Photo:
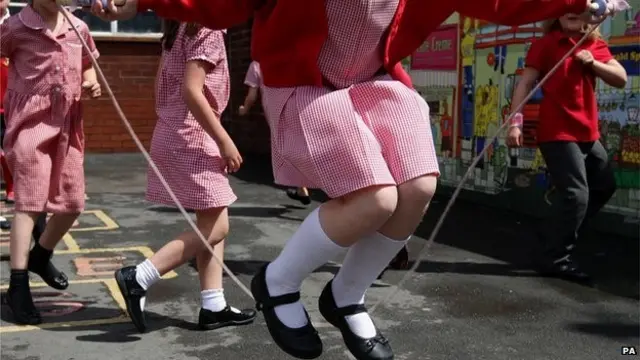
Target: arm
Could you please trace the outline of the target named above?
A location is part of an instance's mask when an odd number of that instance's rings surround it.
[[[526,24],[553,18],[557,18],[568,13],[583,14],[588,10],[589,0],[456,0],[456,6],[455,10],[466,16],[485,20],[491,22],[504,25],[517,25]]]
[[[101,56],[96,46],[93,38],[90,33],[88,26],[83,22],[81,22],[81,27],[80,29],[84,39],[90,50],[90,53],[86,51],[83,46],[82,57],[82,65],[83,71],[90,69],[95,74],[91,60],[91,56],[97,60]],[[82,21],[79,18],[78,21]]]
[[[203,90],[206,75],[211,69],[214,66],[206,61],[198,60],[187,61],[182,90],[182,96],[189,110],[197,121],[208,134],[220,145],[227,142],[232,141],[230,137],[222,125],[218,117],[215,113],[204,94]]]
[[[605,63],[595,60],[592,64],[592,68],[596,76],[601,78],[604,82],[611,86],[618,88],[625,88],[627,81],[627,75],[626,71],[618,61],[613,59]]]
[[[259,89],[256,87],[249,87],[249,89],[243,105],[247,112],[248,111],[250,110],[257,100],[259,92]]]
[[[539,71],[532,67],[526,67],[524,70],[520,80],[514,91],[511,103],[511,113],[523,111],[517,108],[519,107],[533,88],[540,74]]]
[[[82,75],[82,79],[83,83],[89,82],[90,84],[98,83],[97,75],[96,71],[91,64],[89,66],[83,69]]]
[[[265,2],[265,0],[137,0],[137,12],[143,12],[147,10],[152,10],[159,16],[164,18],[178,20],[184,22],[194,22],[199,23],[211,29],[217,30],[229,28],[246,22],[253,14],[255,10]]]

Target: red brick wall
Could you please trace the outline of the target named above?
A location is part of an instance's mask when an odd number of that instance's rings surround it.
[[[99,63],[123,111],[144,144],[148,147],[156,119],[154,105],[154,84],[160,53],[159,43],[121,42],[103,41],[96,43],[101,55]],[[87,152],[132,152],[138,150],[122,124],[103,86],[103,95],[100,99],[86,101],[84,105],[84,115]]]

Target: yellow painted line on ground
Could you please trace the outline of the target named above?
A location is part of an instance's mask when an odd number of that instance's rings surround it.
[[[0,327],[0,334],[9,333],[29,331],[54,328],[66,328],[81,327],[105,325],[110,324],[125,323],[131,321],[128,317],[123,315],[115,318],[87,320],[73,321],[41,324],[37,326],[4,326]]]
[[[142,254],[145,258],[149,258],[155,254],[149,247],[143,246],[138,246],[136,247],[108,248],[84,248],[76,250],[56,250],[55,253],[57,255],[70,254],[82,254],[118,252],[138,252]],[[173,270],[166,274],[161,278],[165,279],[169,279],[177,277],[179,275]]]
[[[86,279],[70,280],[68,281],[70,285],[88,284],[103,283],[109,279],[102,279],[98,278],[96,279]],[[33,288],[45,287],[49,285],[43,282],[30,282],[30,287]],[[4,285],[0,285],[0,290],[4,290],[8,289],[9,285],[7,284],[2,284]]]
[[[120,291],[116,281],[115,279],[108,279],[110,280],[105,280],[104,283],[111,295],[118,305],[121,310],[122,310],[125,315],[126,313],[126,306],[125,301]]]
[[[71,234],[67,233],[63,236],[62,240],[67,248],[68,251],[77,251],[80,249],[79,246]]]
[[[82,232],[99,231],[114,230],[119,228],[119,225],[102,210],[87,210],[83,212],[82,211],[81,215],[93,215],[105,225],[99,226],[90,227],[82,228],[71,228],[68,232]],[[7,214],[3,216],[9,220],[14,217],[14,214]]]
[[[119,225],[102,210],[87,210],[81,214],[91,214],[98,218],[104,225],[102,226],[98,226],[92,227],[71,229],[70,232],[80,232],[101,231],[114,230],[119,228]]]

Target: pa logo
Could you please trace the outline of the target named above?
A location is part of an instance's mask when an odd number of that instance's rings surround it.
[[[624,355],[638,355],[638,351],[636,347],[632,346],[622,346],[621,350],[621,354]]]

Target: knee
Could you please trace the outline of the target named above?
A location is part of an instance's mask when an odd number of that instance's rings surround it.
[[[579,208],[585,208],[585,210],[588,205],[589,199],[589,192],[588,188],[579,187],[581,188],[573,188],[566,191],[564,196],[565,202],[574,207]]]
[[[362,209],[364,213],[363,216],[376,222],[383,222],[393,215],[396,209],[398,202],[398,195],[397,188],[393,186],[386,186],[384,187],[378,187],[365,190],[363,198]]]
[[[435,193],[437,185],[437,177],[428,175],[427,176],[423,176],[407,181],[398,187],[398,193],[399,197],[403,203],[412,204],[412,207],[418,207],[422,208],[427,206],[433,197]]]

